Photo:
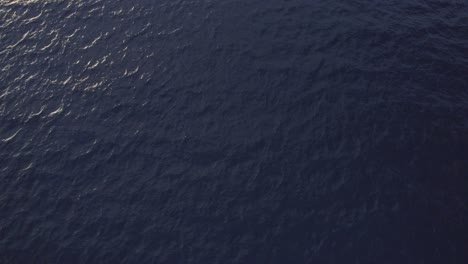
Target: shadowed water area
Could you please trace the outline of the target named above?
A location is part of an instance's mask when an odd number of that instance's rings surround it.
[[[0,263],[398,263],[468,263],[468,1],[451,0],[370,1],[254,0],[154,0],[126,1],[85,0],[0,0]]]

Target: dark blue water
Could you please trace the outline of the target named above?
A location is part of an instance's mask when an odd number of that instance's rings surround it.
[[[468,263],[468,2],[463,0],[351,1],[272,0],[178,1],[30,0],[0,0],[0,263],[413,263]]]

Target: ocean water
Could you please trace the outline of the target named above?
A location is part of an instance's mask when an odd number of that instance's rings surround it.
[[[464,0],[351,1],[265,0],[138,0],[0,0],[0,263],[419,263],[468,263],[468,2]]]

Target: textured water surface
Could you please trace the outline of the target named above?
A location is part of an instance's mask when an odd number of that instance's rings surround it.
[[[231,0],[216,1],[158,0],[124,1],[80,0],[18,1],[0,0],[0,263],[468,263],[468,1],[438,0],[381,1]]]

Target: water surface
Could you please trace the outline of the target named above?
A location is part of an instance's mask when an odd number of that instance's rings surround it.
[[[364,0],[340,1],[271,0],[179,1],[160,0],[122,1],[86,0],[13,1],[1,0],[0,9],[0,263],[467,263],[468,255],[468,1],[376,1]]]

